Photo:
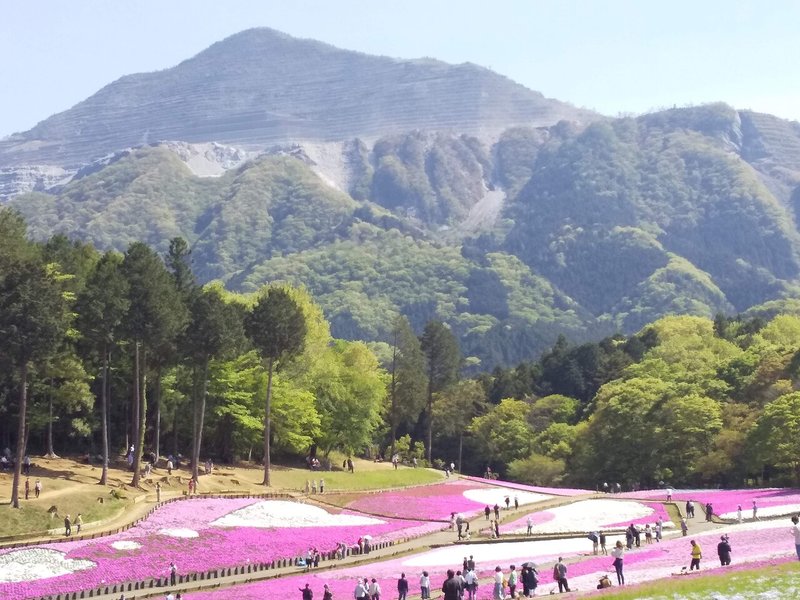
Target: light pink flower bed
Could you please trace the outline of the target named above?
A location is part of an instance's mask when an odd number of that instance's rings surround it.
[[[775,522],[723,527],[694,537],[676,537],[629,552],[625,557],[626,583],[633,584],[671,576],[690,563],[690,538],[699,542],[703,550],[702,573],[717,572],[766,563],[796,561],[789,520],[780,525]],[[381,583],[384,597],[393,597],[400,572],[405,572],[412,593],[418,593],[419,576],[424,568],[429,571],[433,590],[440,590],[446,568],[460,569],[462,555],[477,550],[476,545],[435,550],[424,554],[326,573],[312,573],[233,588],[237,600],[299,597],[299,589],[309,582],[316,596],[321,596],[323,583],[328,583],[337,598],[351,598],[357,577],[375,577]],[[569,540],[562,540],[564,548],[559,548],[556,542],[527,542],[499,544],[495,547],[501,556],[495,561],[479,560],[478,569],[481,580],[479,599],[491,598],[490,578],[497,564],[507,572],[509,565],[534,560],[539,566],[539,585],[537,595],[547,594],[556,586],[552,579],[552,566],[560,554],[567,558],[570,586],[583,591],[594,589],[600,576],[613,573],[610,556],[587,556],[585,552],[561,551],[575,544]],[[716,553],[716,545],[722,533],[729,533],[734,566],[720,568]],[[192,600],[220,600],[231,596],[231,589],[214,592],[192,594]],[[429,567],[420,566],[426,556],[430,556]],[[512,553],[515,546],[519,548],[517,556]],[[449,561],[442,564],[448,555]]]
[[[759,510],[759,516],[766,516],[770,514],[793,514],[800,511],[800,490],[788,488],[764,488],[760,489],[714,490],[674,490],[672,497],[673,501],[683,503],[691,500],[695,503],[698,516],[700,512],[700,506],[710,502],[715,515],[723,515],[727,518],[734,518],[737,506],[741,505],[744,518],[752,517],[752,501],[756,500]],[[614,495],[621,498],[666,500],[666,490],[643,490],[635,492]]]
[[[666,529],[674,526],[663,505],[655,502],[638,502],[605,498],[584,500],[543,511],[531,513],[522,518],[501,526],[501,534],[525,534],[527,529],[527,517],[532,517],[534,534],[559,534],[623,528],[631,524],[639,525],[654,524],[660,516]]]
[[[361,525],[304,527],[291,526],[274,528],[240,527],[231,528],[211,526],[211,522],[233,511],[262,501],[261,499],[194,499],[169,504],[158,510],[143,523],[123,533],[98,539],[36,546],[65,553],[67,560],[89,560],[95,562],[95,567],[55,577],[26,581],[0,583],[0,599],[16,600],[95,587],[109,583],[168,576],[170,561],[176,562],[179,574],[289,558],[301,555],[312,545],[324,553],[333,550],[339,541],[353,546],[359,537],[368,534],[373,536],[373,543],[424,534],[441,529],[441,524],[414,521],[381,519],[378,524]],[[173,537],[160,532],[165,529],[187,530],[198,537]],[[141,547],[128,550],[115,549],[111,544],[121,541],[138,543]],[[16,550],[0,550],[0,558],[13,559],[9,555]],[[343,515],[353,514],[344,510]]]
[[[592,494],[597,493],[593,490],[572,488],[549,487],[533,486],[525,484],[499,480],[495,480],[470,476],[461,476],[464,479],[493,486],[497,486],[536,493],[546,494],[558,496],[571,496]]]

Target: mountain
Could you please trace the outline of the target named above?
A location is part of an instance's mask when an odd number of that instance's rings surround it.
[[[562,119],[588,121],[597,115],[545,97],[487,69],[471,64],[452,65],[430,59],[402,60],[343,50],[317,41],[297,39],[269,28],[247,30],[217,43],[192,58],[164,71],[124,76],[72,108],[43,121],[30,130],[0,141],[0,170],[39,164],[73,169],[121,149],[166,140],[200,143],[212,141],[247,149],[304,141],[340,141],[355,138],[374,138],[415,129],[455,131],[475,135],[493,135],[513,125],[551,125]]]
[[[242,32],[167,71],[122,78],[72,109],[0,143],[0,188],[28,221],[32,236],[43,239],[58,231],[89,240],[102,249],[124,249],[131,241],[144,240],[163,254],[173,236],[184,236],[191,245],[194,270],[203,282],[218,278],[234,289],[251,291],[278,279],[307,287],[323,308],[337,337],[387,341],[393,314],[404,313],[419,331],[430,318],[444,320],[460,338],[464,352],[484,369],[537,357],[563,334],[575,341],[635,330],[664,314],[766,313],[800,298],[800,124],[719,104],[667,110],[634,118],[607,119],[546,98],[477,66],[372,57],[261,29]]]
[[[576,126],[564,122],[548,127],[507,129],[490,144],[467,134],[417,131],[384,136],[369,144],[359,139],[339,143],[338,187],[320,173],[321,166],[302,145],[249,159],[214,178],[196,176],[185,158],[198,156],[185,145],[163,144],[118,153],[96,169],[86,169],[53,194],[26,194],[15,197],[11,204],[25,215],[36,238],[63,232],[93,241],[99,247],[123,249],[133,240],[144,240],[164,253],[172,236],[181,235],[191,242],[195,270],[203,281],[219,278],[235,289],[255,290],[266,282],[279,280],[307,286],[321,304],[338,337],[386,340],[392,313],[404,313],[418,329],[431,318],[446,320],[461,339],[464,349],[486,368],[535,356],[564,334],[576,340],[635,330],[663,314],[682,313],[706,316],[750,310],[800,295],[800,240],[795,215],[798,182],[793,125],[718,104]]]

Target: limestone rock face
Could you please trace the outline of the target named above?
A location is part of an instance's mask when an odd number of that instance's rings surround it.
[[[448,130],[488,137],[514,125],[551,125],[561,120],[584,121],[596,119],[597,115],[545,97],[487,69],[471,64],[452,65],[434,60],[402,60],[342,50],[314,41],[297,39],[270,29],[253,29],[231,36],[171,69],[122,77],[67,111],[52,116],[26,132],[15,134],[0,141],[0,169],[26,165],[55,165],[73,169],[121,149],[172,140],[194,143],[216,142],[237,147],[260,150],[270,145],[310,141],[330,142],[358,138],[370,140],[387,134],[417,129]]]

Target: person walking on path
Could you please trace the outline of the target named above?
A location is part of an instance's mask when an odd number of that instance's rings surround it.
[[[354,590],[354,598],[357,600],[366,600],[368,597],[368,590],[364,582],[361,578],[358,578],[356,586]]]
[[[757,501],[754,499],[752,502],[752,518],[755,522],[755,520],[759,520],[757,514],[758,508]]]
[[[731,547],[727,535],[722,535],[720,541],[717,546],[717,551],[721,566],[727,566],[731,564]]]
[[[177,567],[175,563],[174,562],[170,562],[169,568],[170,576],[170,585],[172,586],[176,585],[177,575]]]
[[[500,506],[497,504],[495,504],[494,507],[494,511],[495,519],[498,520],[499,520],[500,516]]]
[[[474,566],[468,569],[464,578],[465,582],[465,587],[467,591],[468,600],[475,600],[478,584],[478,580],[477,576],[474,571]]]
[[[495,569],[494,579],[493,600],[503,600],[504,596],[504,578],[501,567],[497,566]]]
[[[522,576],[523,586],[523,593],[526,598],[535,594],[535,590],[538,585],[538,581],[537,572],[535,568],[529,565],[529,566],[523,568]]]
[[[700,561],[702,557],[702,551],[700,546],[695,540],[691,540],[691,556],[690,571],[695,569],[700,570]]]
[[[408,581],[405,577],[405,573],[401,573],[401,575],[397,582],[398,600],[406,600],[409,588]]]
[[[420,580],[421,599],[426,600],[430,598],[430,580],[429,575],[427,571],[423,571]]]
[[[369,587],[369,595],[372,600],[380,600],[381,593],[381,589],[379,584],[376,578],[372,578],[371,583]]]
[[[319,490],[320,494],[324,493],[325,482],[324,478],[321,478],[319,481]]]
[[[516,511],[519,507],[519,503],[518,496],[516,495],[514,497],[514,501],[515,509]]]
[[[711,503],[707,503],[705,506],[706,512],[706,519],[707,523],[712,521],[713,512],[713,508]]]
[[[563,557],[559,557],[557,562],[554,567],[554,572],[553,574],[554,578],[558,583],[559,589],[559,593],[571,591],[568,584],[567,575],[567,566],[563,562]]]
[[[533,522],[531,516],[527,516],[527,535],[532,535]]]
[[[35,498],[37,498],[38,499],[42,490],[42,485],[40,479],[37,479],[34,485]]]
[[[80,535],[83,522],[82,515],[81,513],[78,513],[75,519],[74,523],[76,527],[76,532],[79,536]]]
[[[487,521],[490,520],[491,508],[487,505],[486,504],[484,511],[485,517]]]
[[[442,589],[444,600],[460,600],[462,592],[462,585],[460,580],[452,569],[447,570],[447,578],[443,584]]]
[[[742,509],[741,505],[738,505],[737,510],[737,521],[740,525],[743,521]]]
[[[615,546],[611,552],[611,556],[614,557],[613,565],[617,574],[618,585],[624,585],[625,581],[624,579],[623,566],[624,554],[625,550],[621,541],[617,541]]]
[[[601,530],[599,533],[600,550],[602,555],[607,555],[608,553],[606,545],[606,537],[605,533]]]
[[[510,571],[508,576],[508,580],[509,593],[511,598],[516,598],[516,588],[518,584],[518,573],[515,569],[515,565],[510,565]]]
[[[680,525],[683,538],[684,537],[686,537],[688,533],[688,525],[685,518],[681,516]]]
[[[71,519],[69,514],[67,514],[64,519],[65,534],[65,538],[71,536]]]
[[[800,528],[798,516],[792,516],[791,520],[793,524],[792,529],[792,533],[794,537],[795,547],[796,553],[798,557],[798,560],[800,560]]]

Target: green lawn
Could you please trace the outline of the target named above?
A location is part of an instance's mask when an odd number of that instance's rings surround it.
[[[43,535],[47,530],[61,528],[65,514],[70,514],[73,518],[81,512],[84,524],[105,519],[116,515],[121,509],[129,504],[131,500],[118,500],[113,498],[102,488],[85,486],[87,489],[78,488],[50,503],[20,501],[20,509],[13,509],[7,504],[0,506],[2,513],[0,520],[0,537],[25,534],[36,535]],[[51,517],[47,510],[55,505],[59,516]],[[103,496],[103,504],[98,502],[99,496]]]
[[[304,489],[306,480],[325,478],[325,492],[363,490],[402,487],[436,482],[444,480],[443,474],[434,470],[419,468],[415,469],[406,467],[395,470],[384,464],[379,468],[373,469],[363,468],[370,463],[358,462],[354,473],[339,471],[324,471],[316,472],[295,469],[287,470],[274,470],[271,474],[271,483],[273,487],[300,490]]]
[[[719,575],[675,577],[657,580],[652,583],[634,586],[625,589],[617,588],[603,592],[602,597],[618,600],[741,600],[761,598],[771,600],[800,598],[800,560],[780,565],[768,565],[749,570],[735,571]]]

